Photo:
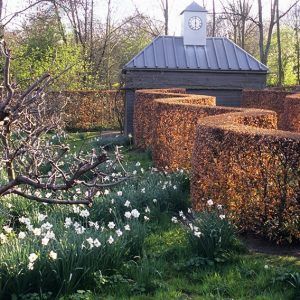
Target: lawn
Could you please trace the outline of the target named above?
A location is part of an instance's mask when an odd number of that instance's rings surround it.
[[[188,173],[181,171],[171,174],[157,171],[152,165],[151,153],[138,151],[132,147],[132,141],[123,137],[104,139],[94,134],[71,134],[67,140],[73,151],[89,151],[93,148],[105,147],[109,154],[113,155],[115,146],[120,145],[124,157],[123,166],[133,177],[113,188],[104,190],[96,199],[92,207],[47,205],[35,203],[15,197],[0,200],[0,299],[181,299],[300,299],[300,260],[295,257],[255,254],[248,251],[236,235],[234,226],[227,220],[226,212],[215,203],[208,203],[206,212],[197,215],[190,208]],[[122,171],[122,167],[114,166],[116,174]]]

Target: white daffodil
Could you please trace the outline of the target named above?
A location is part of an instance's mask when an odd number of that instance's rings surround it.
[[[0,234],[0,242],[1,244],[5,244],[7,241],[7,236],[5,234],[1,233]]]
[[[115,241],[114,240],[112,236],[110,236],[108,240],[108,243],[111,244]]]
[[[79,214],[80,216],[85,218],[89,217],[90,214],[88,210],[86,209],[84,210],[82,210]]]
[[[53,251],[50,251],[49,256],[52,260],[56,260],[57,258],[57,253]]]
[[[94,247],[94,241],[91,237],[85,240],[88,242],[88,243],[90,247],[90,249]]]
[[[125,207],[129,207],[131,203],[129,202],[131,201],[126,200],[126,202],[124,204]]]
[[[96,238],[94,241],[94,246],[97,248],[101,246],[101,242]]]
[[[52,195],[52,193],[46,193],[45,196],[46,198],[50,198]]]
[[[28,258],[30,260],[28,261],[32,263],[35,262],[37,260],[38,256],[36,253],[31,253]]]
[[[113,222],[109,222],[108,225],[109,228],[111,229],[115,228],[115,223]]]
[[[38,214],[38,220],[39,222],[43,222],[47,217],[47,215],[43,214]]]
[[[13,230],[13,228],[6,225],[7,226],[3,226],[3,230],[8,234],[10,234]]]
[[[78,206],[73,206],[73,212],[77,214],[81,213],[80,212],[80,207]]]
[[[41,228],[34,228],[33,231],[32,231],[35,236],[40,236],[41,234]]]
[[[116,233],[118,237],[122,236],[123,234],[123,232],[119,229],[115,231],[117,232]]]
[[[202,233],[198,231],[195,231],[194,234],[196,237],[200,238],[200,237]]]
[[[53,226],[51,223],[47,222],[43,224],[42,223],[41,228],[43,230],[50,230]]]
[[[42,245],[46,246],[46,244],[47,246],[50,240],[49,238],[45,237],[41,240]]]
[[[65,228],[69,228],[72,224],[72,219],[70,217],[66,217],[68,218],[65,218],[64,228],[65,226]]]
[[[24,239],[26,237],[26,233],[21,231],[20,233],[19,231],[18,238],[20,239]]]
[[[131,212],[131,215],[135,218],[139,218],[140,214],[138,210],[137,209],[133,209]]]
[[[31,223],[29,218],[27,218],[23,216],[19,218],[19,222],[25,224],[25,225],[29,225]]]
[[[175,216],[171,218],[171,221],[174,223],[178,223],[178,221],[177,216],[176,218]]]
[[[209,199],[207,202],[208,207],[209,206],[212,206],[214,204],[213,201],[214,200]]]
[[[131,212],[128,211],[124,213],[124,216],[128,219],[132,218],[131,217]]]

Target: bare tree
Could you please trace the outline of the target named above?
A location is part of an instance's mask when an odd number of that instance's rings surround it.
[[[168,35],[169,31],[169,1],[167,0],[161,0],[161,6],[163,11],[164,19],[164,27],[165,35]]]
[[[212,1],[213,6],[212,21],[212,37],[215,37],[216,35],[216,13],[215,0]]]
[[[224,18],[229,22],[233,29],[233,38],[234,42],[238,44],[243,48],[245,48],[245,42],[248,34],[250,34],[253,30],[253,24],[249,22],[250,17],[251,19],[252,2],[248,0],[232,0],[234,1],[229,1],[225,4],[223,3]]]
[[[94,197],[100,193],[105,188],[113,186],[126,179],[127,175],[123,171],[123,176],[115,177],[106,172],[107,168],[102,165],[108,160],[107,154],[101,149],[92,151],[86,155],[82,152],[76,153],[71,152],[68,145],[64,142],[59,107],[45,102],[44,91],[54,79],[49,74],[45,74],[24,91],[15,91],[16,85],[10,79],[11,52],[3,40],[0,45],[2,54],[5,60],[4,71],[4,83],[5,92],[0,104],[0,166],[5,175],[0,184],[0,197],[15,194],[34,201],[58,204],[82,204],[91,205]],[[115,160],[120,161],[120,156],[117,151]],[[54,141],[52,133],[56,133]],[[114,166],[114,162],[110,161],[110,165]]]

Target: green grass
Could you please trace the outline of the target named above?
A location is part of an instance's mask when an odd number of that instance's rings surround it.
[[[205,266],[184,268],[178,268],[179,264],[187,260],[186,240],[183,231],[179,226],[175,228],[163,231],[150,235],[146,241],[146,248],[148,253],[159,260],[163,259],[164,263],[162,267],[161,262],[159,262],[162,271],[162,278],[157,277],[157,288],[154,292],[147,295],[126,296],[121,294],[106,295],[105,299],[147,299],[259,299],[280,299],[284,300],[291,299],[295,299],[295,289],[288,283],[280,278],[283,274],[300,272],[300,260],[294,257],[272,256],[252,253],[236,254],[226,263],[209,266]]]

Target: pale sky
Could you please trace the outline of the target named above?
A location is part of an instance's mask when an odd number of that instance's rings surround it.
[[[132,14],[136,7],[142,12],[156,19],[163,19],[162,12],[160,6],[160,0],[112,0],[114,17],[116,19],[121,19]],[[193,0],[169,0],[170,12],[170,35],[176,34],[176,35],[180,34],[180,19],[179,15],[184,8],[188,6]],[[6,14],[10,14],[21,9],[26,7],[26,1],[22,0],[3,0],[6,8]],[[106,12],[106,0],[95,0],[96,6],[96,14],[100,19],[104,20]],[[208,11],[212,11],[211,0],[196,0],[199,4],[206,7]],[[280,0],[280,6],[281,10],[286,9],[293,0]],[[222,6],[221,7],[220,1],[226,4],[226,0],[216,0],[217,10],[220,10]],[[16,28],[20,25],[20,20],[16,19],[10,26]],[[262,2],[268,12],[267,8],[270,4],[271,0],[267,0]],[[253,0],[254,4],[258,1]],[[268,18],[267,14],[265,17]]]

